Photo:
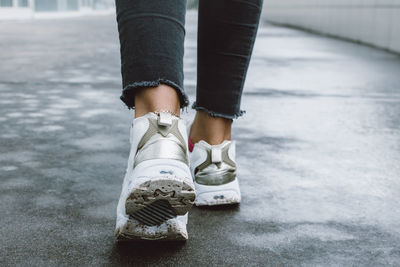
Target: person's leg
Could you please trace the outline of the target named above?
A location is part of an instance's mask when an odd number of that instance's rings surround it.
[[[196,197],[195,204],[199,206],[208,205],[236,204],[241,202],[241,193],[236,175],[235,148],[235,143],[231,141],[231,128],[233,119],[241,116],[244,112],[240,110],[240,103],[244,83],[258,26],[261,10],[262,0],[199,0],[198,48],[198,65],[197,98],[193,106],[197,111],[195,119],[191,127],[189,143],[190,151],[191,169],[196,190]]]
[[[179,93],[175,89],[170,86],[164,84],[160,84],[160,85],[156,87],[144,88],[139,90],[135,94],[135,117],[137,118],[144,115],[149,112],[162,111],[168,111],[179,116],[180,112],[180,106]]]
[[[189,168],[186,127],[184,120],[179,117],[179,109],[189,103],[183,91],[183,67],[184,23],[186,7],[186,0],[117,0],[117,19],[120,36],[123,85],[124,89],[121,98],[129,108],[135,107],[135,118],[132,123],[130,139],[131,147],[120,199],[117,208],[116,236],[118,240],[133,239],[187,239],[186,223],[188,211],[193,204],[195,197],[193,180]]]
[[[202,139],[212,144],[218,144],[225,140],[231,140],[231,131],[232,119],[240,116],[245,112],[240,110],[241,97],[247,71],[258,27],[262,5],[262,0],[217,0],[213,1],[199,0],[198,36],[198,65],[197,92],[196,101],[192,106],[197,110],[196,117],[191,128],[190,137],[194,144]]]
[[[135,107],[135,116],[139,117],[149,112],[163,110],[169,111],[175,114],[179,114],[180,107],[188,106],[188,99],[183,90],[183,62],[185,29],[184,29],[186,6],[186,0],[171,0],[167,1],[157,0],[116,0],[118,26],[121,48],[121,67],[123,82],[123,91],[120,99],[130,108]]]
[[[225,140],[231,140],[231,135],[232,119],[222,118],[224,117],[212,116],[206,112],[199,109],[196,113],[195,118],[191,126],[190,139],[192,143],[196,143],[202,140],[207,142],[212,145],[220,144]]]

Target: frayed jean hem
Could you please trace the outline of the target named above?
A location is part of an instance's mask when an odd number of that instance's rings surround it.
[[[244,115],[247,112],[244,110],[240,110],[236,113],[232,115],[233,114],[225,114],[212,111],[204,107],[198,106],[196,102],[194,102],[191,108],[199,111],[203,111],[207,113],[209,115],[213,117],[220,117],[228,119],[236,119]]]
[[[120,99],[126,104],[129,109],[134,109],[134,105],[135,101],[134,99],[136,91],[142,88],[152,87],[156,87],[162,84],[168,85],[175,89],[178,93],[180,102],[180,107],[183,108],[189,105],[189,101],[188,97],[184,91],[184,89],[175,83],[169,80],[165,79],[157,79],[159,80],[151,81],[141,81],[132,83],[124,87],[121,94]]]

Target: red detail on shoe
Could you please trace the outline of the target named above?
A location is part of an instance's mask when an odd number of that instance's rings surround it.
[[[188,138],[189,151],[192,152],[194,148],[194,144],[192,142],[190,138]]]

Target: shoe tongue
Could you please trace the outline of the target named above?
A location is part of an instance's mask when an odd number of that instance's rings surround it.
[[[161,112],[159,113],[158,114],[158,118],[157,123],[158,121],[158,125],[163,126],[171,126],[172,124],[172,114],[165,112]]]
[[[211,162],[214,163],[218,163],[222,162],[222,151],[221,147],[216,146],[212,146],[214,147],[211,147]]]

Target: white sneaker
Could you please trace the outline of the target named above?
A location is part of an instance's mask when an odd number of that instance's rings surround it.
[[[196,192],[196,196],[195,205],[199,206],[210,205],[208,206],[217,205],[241,203],[241,195],[238,182],[236,175],[235,150],[235,143],[231,141],[226,140],[222,143],[218,145],[211,145],[202,140],[195,144],[190,155],[191,170],[194,181]]]
[[[131,129],[130,137],[131,147],[127,168],[117,209],[116,234],[118,240],[141,239],[181,239],[186,240],[188,236],[186,231],[187,213],[193,204],[195,197],[194,186],[188,164],[188,156],[186,127],[183,120],[166,112],[161,112],[157,115],[151,112],[134,120]]]

